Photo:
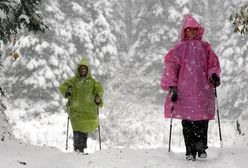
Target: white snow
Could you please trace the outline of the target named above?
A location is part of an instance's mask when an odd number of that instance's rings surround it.
[[[83,14],[83,9],[79,4],[75,2],[71,2],[72,7],[73,11],[77,12],[79,14]]]
[[[114,46],[108,45],[106,47],[105,45],[102,49],[102,51],[104,54],[108,53],[113,55],[117,55],[117,51],[116,48],[112,47]]]
[[[31,35],[27,35],[29,36],[24,36],[20,37],[20,43],[16,45],[18,45],[20,47],[25,47],[23,48],[27,47],[27,48],[36,44],[39,40],[39,39]]]
[[[171,20],[176,20],[181,17],[183,16],[179,13],[179,12],[174,9],[174,8],[171,7],[167,10],[169,10],[169,14],[168,19]]]
[[[55,57],[50,57],[48,61],[49,63],[55,66],[58,66],[59,64],[59,59]]]
[[[178,5],[182,6],[186,4],[189,3],[189,0],[176,0],[177,4],[180,4]]]
[[[33,70],[33,69],[38,67],[38,63],[34,57],[27,65],[27,69],[32,70]]]
[[[153,8],[153,12],[155,16],[157,16],[162,15],[164,11],[163,8],[159,5],[155,5]]]
[[[45,69],[45,75],[44,75],[46,79],[55,79],[55,76],[51,68],[50,68],[46,66]]]
[[[228,168],[246,168],[246,161],[248,153],[248,146],[230,146],[222,148],[217,148],[211,147],[207,150],[208,154],[208,158],[204,160],[197,159],[195,162],[191,161],[185,161],[184,151],[177,151],[177,147],[172,145],[172,150],[169,154],[167,151],[167,147],[151,149],[133,149],[113,147],[107,149],[106,147],[100,151],[99,149],[93,153],[88,155],[72,152],[64,152],[52,147],[33,146],[16,139],[8,137],[0,141],[0,167],[7,168],[23,168],[21,167],[30,168],[46,168],[44,167],[53,168],[82,168],[80,167],[89,168],[162,168],[166,167],[175,168],[190,168],[194,167],[215,168],[219,168],[223,167]],[[59,117],[55,116],[56,117],[50,117],[50,122],[55,122],[53,121]],[[0,131],[2,134],[6,129],[1,126]],[[1,121],[5,119],[2,114],[0,117]],[[54,133],[51,126],[50,131]],[[32,129],[36,129],[33,125]],[[39,140],[41,137],[37,137]]]
[[[185,15],[191,12],[190,11],[187,7],[184,7],[183,10],[182,14]]]
[[[0,10],[0,19],[2,20],[6,19],[6,13],[2,10]]]
[[[60,10],[58,6],[59,6],[59,2],[56,0],[52,0],[54,1],[49,1],[49,5],[46,5],[46,9],[45,9],[46,11],[54,13],[54,17],[60,21],[63,21],[65,18],[65,14]]]
[[[54,53],[57,57],[57,55],[61,55],[64,54],[64,48],[63,48],[59,46],[55,43],[52,43],[51,45],[51,49],[52,47],[55,52]]]
[[[246,168],[248,150],[248,146],[238,146],[220,149],[218,148],[212,148],[208,150],[208,158],[204,160],[197,159],[196,161],[186,161],[184,154],[185,153],[167,152],[167,148],[162,148],[145,150],[119,149],[106,149],[98,151],[93,154],[85,155],[72,152],[64,153],[54,148],[33,146],[12,140],[0,141],[0,167],[7,168],[53,168],[129,168],[193,168],[191,167],[199,168],[223,168],[221,167],[230,168]]]
[[[48,48],[49,47],[49,43],[47,41],[43,41],[42,44],[37,44],[35,48],[35,52],[36,51],[40,54],[42,54],[44,49]]]
[[[100,13],[97,19],[96,18],[95,24],[101,26],[105,29],[108,29],[110,26],[107,21],[105,17],[101,14]]]
[[[19,16],[20,21],[22,19],[24,19],[27,24],[31,23],[30,22],[30,20],[28,16],[23,14]]]
[[[195,162],[185,160],[184,151],[178,151],[176,146],[172,145],[172,150],[169,154],[167,146],[153,149],[136,149],[112,147],[108,148],[105,147],[100,151],[97,144],[97,151],[88,155],[72,152],[63,152],[53,147],[35,146],[25,143],[12,137],[6,137],[0,141],[0,167],[3,168],[47,168],[82,168],[80,167],[87,168],[163,168],[167,167],[172,168],[193,168],[191,167],[200,168],[223,168],[221,167],[230,168],[246,168],[246,161],[248,154],[248,146],[227,146],[223,148],[216,147],[211,147],[207,150],[208,154],[208,158],[204,160],[197,159]],[[1,123],[0,131],[1,135],[8,127],[5,123],[5,128]],[[53,121],[59,117],[55,116],[50,118],[50,123],[55,122]],[[57,133],[52,131],[52,127],[48,128],[48,133]],[[0,119],[2,122],[5,117],[1,112]],[[37,129],[33,126],[29,125],[33,130]],[[41,139],[41,137],[37,137],[37,139]],[[226,129],[230,131],[230,128]],[[234,137],[230,137],[231,140]]]

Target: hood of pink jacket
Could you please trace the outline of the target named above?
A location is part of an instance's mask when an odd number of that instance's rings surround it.
[[[197,28],[198,30],[198,31],[197,35],[195,39],[201,40],[203,36],[204,32],[204,28],[190,15],[187,15],[183,25],[183,27],[181,31],[181,38],[182,42],[184,40],[186,40],[184,31],[185,31],[186,28],[190,27]]]

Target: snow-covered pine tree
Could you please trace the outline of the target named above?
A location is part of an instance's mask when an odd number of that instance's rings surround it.
[[[4,42],[5,44],[8,42],[17,34],[20,29],[25,28],[29,31],[38,32],[40,31],[43,32],[47,29],[47,27],[42,18],[39,8],[41,4],[41,0],[1,0],[0,3],[0,12],[1,10],[0,17],[0,40]]]
[[[232,21],[234,28],[234,32],[236,33],[238,32],[242,34],[247,34],[248,32],[248,2],[246,2],[241,6],[234,12],[232,14],[230,17],[231,22]]]
[[[216,51],[217,46],[220,44],[219,38],[223,35],[219,33],[223,27],[223,22],[225,22],[227,18],[223,14],[224,10],[225,12],[223,5],[224,1],[223,0],[217,1],[209,0],[207,1],[206,2],[206,10],[205,19],[207,22],[207,24],[205,28],[205,33],[204,33],[207,38],[208,42],[210,42],[214,51]],[[219,22],[214,21],[216,20],[219,20]]]
[[[1,120],[0,125],[0,141],[6,141],[4,140],[8,139],[12,137],[12,131],[7,119],[7,118],[4,112],[5,108],[6,108],[1,101],[3,100],[0,100],[1,105],[0,108],[0,122]]]
[[[247,17],[248,19],[247,10],[247,2],[241,1],[237,2],[232,0],[231,6],[233,7],[229,9],[227,14],[229,15],[233,25],[232,26],[230,22],[225,24],[229,26],[229,34],[233,34],[231,36],[223,38],[222,40],[225,41],[222,46],[219,46],[219,49],[222,50],[224,61],[223,65],[225,69],[226,74],[224,75],[228,78],[224,81],[228,87],[226,88],[228,95],[226,98],[228,100],[224,106],[226,111],[228,111],[228,115],[233,117],[237,124],[237,131],[240,136],[238,137],[241,143],[245,143],[247,146],[248,134],[248,127],[247,123],[248,119],[248,104],[247,106],[248,95],[247,91],[248,85],[248,72],[247,68],[248,62],[247,56],[248,52],[247,33]],[[234,30],[235,34],[230,33]],[[230,4],[226,4],[226,6],[230,6]],[[242,7],[238,5],[243,4]],[[226,32],[226,29],[222,30]]]
[[[239,90],[240,87],[232,87],[240,84],[240,80],[244,77],[238,75],[243,71],[243,62],[244,64],[243,58],[245,53],[247,52],[246,47],[246,41],[243,37],[233,33],[232,29],[231,24],[228,17],[236,6],[232,1],[223,1],[223,3],[219,5],[218,9],[222,9],[222,13],[224,13],[226,17],[222,23],[222,28],[217,31],[216,35],[219,40],[215,41],[217,42],[216,52],[220,58],[222,71],[221,74],[222,78],[222,93],[219,93],[226,99],[221,101],[222,106],[226,108],[224,110],[225,112],[223,117],[227,116],[231,118],[235,118],[241,114],[241,110],[236,108],[240,108],[240,106],[235,105],[238,96],[241,96],[242,93]]]
[[[0,3],[0,53],[1,63],[2,61],[2,54],[7,54],[6,53],[1,51],[6,49],[3,46],[3,44],[6,44],[12,41],[14,45],[16,41],[16,37],[19,32],[25,29],[30,32],[44,32],[47,28],[46,24],[44,22],[40,11],[39,8],[41,4],[41,0],[1,0]],[[4,94],[4,92],[0,86],[1,95],[0,100],[0,130],[1,140],[3,140],[7,133],[10,135],[9,127],[6,125],[8,125],[4,111],[6,108],[4,104],[3,105],[3,100],[2,98]],[[14,53],[10,55],[14,58],[12,59],[16,59],[20,56],[19,55],[18,53]],[[1,78],[3,76],[2,72],[1,74]],[[2,78],[2,80],[6,80],[4,79]],[[2,67],[2,62],[1,65]]]
[[[87,56],[88,55],[92,63],[93,70],[93,74],[97,75],[97,76],[101,77],[102,81],[106,80],[106,78],[113,77],[116,70],[116,65],[117,65],[119,61],[117,55],[116,36],[115,38],[114,32],[115,24],[113,19],[114,13],[113,8],[113,4],[112,0],[95,0],[91,1],[88,1],[89,6],[92,23],[91,24],[91,36],[92,48],[88,50]]]

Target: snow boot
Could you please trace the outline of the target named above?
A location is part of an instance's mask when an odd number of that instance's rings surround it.
[[[193,161],[197,160],[196,159],[195,155],[189,154],[190,155],[186,155],[186,160],[188,161],[192,160]]]
[[[203,151],[198,151],[198,157],[201,158],[207,158],[207,154],[205,150],[201,150]]]
[[[76,151],[75,149],[76,154],[77,154],[80,155],[78,154],[83,155],[88,155],[88,153],[83,150],[81,150],[77,149]]]

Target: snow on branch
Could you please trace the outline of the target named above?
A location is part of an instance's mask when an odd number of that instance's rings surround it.
[[[239,8],[230,16],[230,20],[232,21],[234,28],[234,32],[236,33],[247,34],[248,32],[248,2],[247,2]]]
[[[41,4],[41,0],[1,0],[0,3],[0,39],[5,44],[11,41],[11,38],[17,34],[20,29],[27,29],[28,31],[37,32],[44,32],[47,28],[47,26],[43,20],[43,18],[40,11],[39,12],[39,8]]]

